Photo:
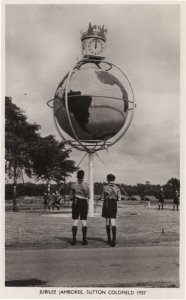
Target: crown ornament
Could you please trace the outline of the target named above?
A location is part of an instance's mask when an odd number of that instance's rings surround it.
[[[97,37],[102,39],[102,40],[106,41],[106,38],[107,30],[104,26],[104,24],[101,28],[101,26],[93,25],[93,27],[89,21],[89,26],[87,31],[86,32],[82,32],[81,30],[81,40],[83,40],[87,38],[93,37]]]

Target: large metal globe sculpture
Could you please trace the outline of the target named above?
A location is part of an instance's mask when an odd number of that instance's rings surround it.
[[[132,86],[123,71],[113,64],[109,62],[86,58],[79,61],[65,77],[60,82],[56,90],[54,98],[48,102],[53,101],[54,117],[55,123],[59,132],[63,139],[67,141],[71,146],[81,151],[92,152],[107,148],[117,142],[124,134],[130,125],[133,117],[134,107],[134,98]]]
[[[76,149],[86,152],[85,156],[89,153],[89,182],[90,186],[89,211],[92,215],[94,211],[94,180],[93,176],[94,162],[94,152],[99,150],[106,149],[117,142],[125,133],[129,127],[133,117],[135,104],[133,90],[130,81],[123,71],[115,65],[105,60],[104,52],[105,48],[107,29],[103,26],[92,25],[90,22],[87,31],[81,31],[82,52],[84,58],[79,60],[69,73],[66,74],[59,84],[57,88],[53,99],[50,100],[46,103],[53,108],[54,118],[55,124],[59,133],[66,142]]]

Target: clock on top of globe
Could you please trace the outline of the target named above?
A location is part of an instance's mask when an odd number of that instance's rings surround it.
[[[104,59],[104,54],[106,38],[107,29],[104,28],[104,24],[102,27],[100,26],[93,25],[93,27],[90,22],[89,25],[87,32],[82,33],[81,39],[82,43],[82,51],[83,57],[88,58]]]

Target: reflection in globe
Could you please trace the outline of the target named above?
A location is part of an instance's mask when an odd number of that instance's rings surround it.
[[[80,141],[86,142],[90,142],[106,141],[116,135],[124,126],[128,112],[128,95],[126,89],[125,89],[121,79],[112,72],[114,70],[106,70],[100,64],[92,62],[87,62],[74,69],[68,82],[67,81],[68,73],[64,78],[59,85],[55,93],[54,112],[55,117],[61,129],[74,140],[77,136]],[[67,108],[65,101],[65,90],[67,89]]]
[[[90,96],[81,96],[81,92],[71,92],[71,90],[68,94],[68,108],[70,113],[72,113],[77,123],[80,127],[82,129],[86,132],[88,132],[87,126],[89,122],[89,112],[91,105],[92,97]],[[76,96],[75,98],[70,96]]]

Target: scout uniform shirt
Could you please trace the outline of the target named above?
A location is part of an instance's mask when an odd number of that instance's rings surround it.
[[[103,190],[101,196],[101,200],[114,199],[112,200],[120,201],[121,199],[121,195],[120,190],[117,185],[116,185],[113,183],[109,183],[103,187]]]
[[[89,188],[88,184],[87,184],[82,181],[79,181],[73,184],[72,185],[71,192],[72,196],[74,196],[76,198],[80,199],[84,199],[88,200],[89,196]]]

